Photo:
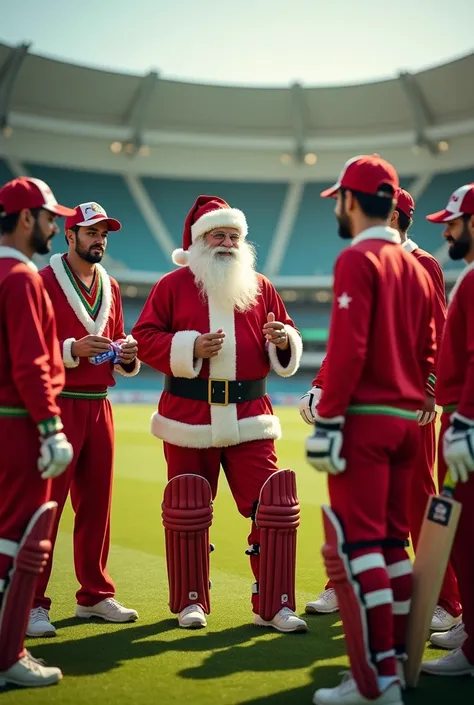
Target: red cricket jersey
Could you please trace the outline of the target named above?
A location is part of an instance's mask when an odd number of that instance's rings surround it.
[[[65,377],[59,344],[57,339],[54,314],[50,299],[34,264],[24,255],[15,249],[1,246],[0,251],[0,415],[13,416],[15,410],[25,409],[37,424],[59,415],[60,411],[55,399],[63,388]]]
[[[125,376],[134,376],[139,371],[140,365],[138,360],[126,366],[114,365],[108,361],[98,365],[92,364],[88,358],[73,358],[71,354],[71,343],[88,335],[103,336],[115,341],[125,338],[122,304],[119,286],[116,280],[110,277],[101,265],[95,264],[97,275],[101,280],[102,295],[99,309],[94,317],[79,292],[77,286],[64,264],[62,255],[52,255],[49,266],[39,271],[46,289],[53,303],[59,340],[66,369],[66,377],[65,390],[81,392],[102,392],[115,385],[114,370]]]
[[[454,406],[460,414],[474,421],[474,316],[471,310],[474,299],[474,263],[471,263],[461,274],[451,292],[446,323],[438,360],[436,390],[437,402],[444,407]]]
[[[398,232],[388,227],[372,227],[358,235],[337,259],[334,274],[334,298],[325,368],[324,392],[318,406],[318,414],[325,419],[344,415],[348,412],[359,413],[383,413],[403,417],[423,406],[425,382],[433,371],[436,346],[433,304],[433,287],[427,274],[417,261],[400,247]]]

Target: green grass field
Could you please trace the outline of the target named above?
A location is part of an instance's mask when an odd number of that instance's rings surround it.
[[[168,612],[164,546],[159,507],[166,478],[161,443],[149,434],[149,421],[153,408],[119,406],[115,408],[117,451],[112,528],[112,546],[109,569],[117,584],[117,598],[139,611],[139,622],[122,626],[74,619],[76,582],[72,562],[72,515],[69,507],[63,518],[55,556],[55,563],[50,593],[53,599],[52,620],[59,630],[56,639],[27,641],[35,655],[63,668],[64,680],[56,687],[39,690],[8,690],[0,695],[0,705],[35,703],[106,705],[125,702],[139,705],[162,703],[282,705],[292,703],[310,704],[314,688],[338,684],[340,671],[348,667],[338,615],[308,617],[310,632],[302,635],[282,635],[273,631],[259,630],[251,625],[250,589],[252,578],[245,550],[249,523],[238,515],[223,477],[215,505],[215,518],[211,537],[216,546],[211,565],[213,607],[206,630],[192,632],[178,629],[176,619]],[[297,471],[302,518],[298,541],[297,612],[303,614],[305,602],[323,587],[325,578],[320,553],[322,534],[319,505],[326,500],[325,479],[305,464],[302,442],[308,431],[295,409],[279,408],[285,437],[278,445],[280,468],[290,467]],[[406,695],[406,703],[428,704],[472,702],[474,683],[471,679],[439,679],[423,677],[417,690]],[[426,655],[435,657],[439,652],[427,648]]]

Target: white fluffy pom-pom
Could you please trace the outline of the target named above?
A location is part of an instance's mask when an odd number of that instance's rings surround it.
[[[172,259],[173,263],[179,266],[184,266],[188,265],[189,257],[188,252],[180,248],[173,251],[172,255]]]

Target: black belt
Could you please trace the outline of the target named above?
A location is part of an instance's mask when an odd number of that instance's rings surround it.
[[[200,378],[192,379],[165,376],[164,389],[171,394],[179,397],[201,401],[205,401],[212,405],[226,406],[231,403],[237,403],[251,401],[266,396],[266,378],[253,380],[233,381],[218,379],[204,379]]]

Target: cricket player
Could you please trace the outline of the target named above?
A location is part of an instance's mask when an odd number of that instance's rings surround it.
[[[414,461],[413,480],[408,498],[410,534],[413,546],[416,550],[424,514],[429,497],[436,494],[434,478],[434,466],[436,453],[435,416],[434,377],[427,381],[424,409],[419,411],[419,419],[421,442],[419,446],[419,455]],[[432,255],[420,248],[407,234],[412,224],[415,207],[414,199],[408,191],[400,189],[397,195],[397,205],[391,216],[390,225],[399,232],[402,246],[407,252],[411,252],[427,272],[432,282],[435,296],[434,303],[437,349],[440,345],[446,316],[446,304],[444,279],[440,265]],[[449,565],[438,602],[431,623],[431,627],[435,644],[441,633],[449,630],[461,621],[461,609],[455,576],[451,565]],[[324,384],[324,362],[313,383],[313,388],[300,399],[300,414],[306,422],[314,422],[312,408],[316,409]],[[329,613],[337,611],[338,607],[336,592],[329,581],[322,593],[313,601],[307,603],[306,608],[307,613]],[[411,304],[418,306],[417,299]]]
[[[460,626],[453,628],[456,632],[450,641],[456,640],[459,646],[441,659],[422,663],[422,672],[447,676],[474,675],[474,423],[474,324],[471,313],[472,303],[474,299],[474,183],[461,186],[451,196],[445,209],[426,217],[431,222],[444,224],[443,235],[448,243],[450,258],[456,261],[464,259],[467,265],[460,275],[449,296],[448,315],[438,360],[436,391],[437,401],[443,408],[438,455],[440,483],[444,478],[448,466],[452,476],[458,482],[454,496],[463,506],[452,550],[452,560],[457,579],[463,607],[464,630]]]
[[[400,246],[399,232],[388,226],[399,188],[398,176],[393,166],[377,155],[356,157],[346,163],[336,184],[322,193],[322,197],[335,197],[340,236],[352,242],[337,259],[334,272],[334,298],[326,362],[324,391],[317,406],[315,432],[306,442],[307,461],[314,467],[329,474],[330,507],[322,507],[326,541],[323,550],[328,576],[336,591],[352,671],[337,688],[316,690],[314,705],[374,703],[398,705],[402,702],[397,660],[406,658],[405,637],[412,585],[412,567],[406,549],[409,527],[406,500],[412,481],[413,457],[417,454],[420,437],[416,411],[424,407],[426,383],[434,368],[435,336],[432,283],[422,266]]]
[[[74,561],[78,583],[76,616],[81,618],[98,617],[111,622],[129,622],[137,619],[137,612],[122,605],[114,599],[115,587],[106,567],[110,543],[110,518],[114,452],[114,431],[112,409],[107,396],[107,389],[115,385],[114,371],[126,376],[137,375],[140,365],[137,355],[137,344],[130,336],[125,337],[122,305],[119,286],[100,264],[105,252],[109,233],[120,230],[121,222],[108,216],[104,209],[94,201],[77,205],[74,213],[65,220],[65,229],[68,253],[53,255],[48,266],[39,272],[54,306],[63,361],[66,369],[66,383],[59,400],[64,427],[74,449],[74,458],[66,472],[52,486],[52,497],[59,505],[52,536],[54,546],[60,517],[69,492],[75,516],[74,531]],[[49,618],[51,599],[45,595],[52,567],[52,553],[39,580],[27,631],[28,636],[41,637],[55,636],[56,631]],[[114,351],[112,343],[119,345]]]
[[[39,687],[56,683],[63,677],[60,668],[47,667],[23,648],[25,632],[37,578],[44,566],[51,548],[50,539],[56,504],[50,501],[51,479],[63,473],[72,458],[72,448],[64,435],[57,398],[64,384],[64,369],[57,339],[53,307],[31,257],[35,254],[46,254],[50,251],[52,238],[57,233],[56,216],[69,216],[75,211],[58,204],[48,186],[40,179],[18,178],[5,184],[0,190],[0,523],[0,688],[9,685]]]
[[[282,432],[266,392],[266,379],[271,366],[281,377],[289,377],[297,371],[302,353],[302,340],[272,284],[255,270],[255,250],[246,242],[247,222],[244,213],[215,196],[199,196],[186,218],[182,249],[173,252],[173,261],[183,267],[166,275],[155,285],[132,332],[139,344],[142,360],[165,375],[165,388],[152,421],[152,433],[163,440],[169,480],[163,503],[171,613],[178,614],[178,624],[185,628],[205,627],[210,609],[209,576],[209,528],[212,522],[212,500],[216,496],[220,466],[224,470],[240,514],[253,520],[247,550],[255,580],[252,598],[255,625],[284,632],[307,631],[306,622],[295,615],[295,552],[299,510],[294,471],[278,470],[274,442]]]

